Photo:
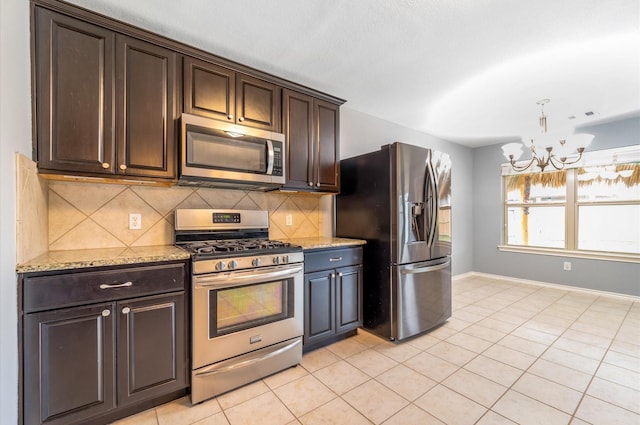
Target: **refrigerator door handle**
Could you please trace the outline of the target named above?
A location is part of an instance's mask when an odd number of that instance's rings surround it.
[[[449,267],[452,261],[448,260],[446,262],[439,264],[431,266],[415,268],[411,269],[402,269],[399,271],[403,274],[416,274],[421,273],[430,272],[443,269]]]
[[[427,203],[428,217],[428,223],[425,223],[425,240],[429,247],[433,245],[436,233],[436,228],[438,221],[438,199],[437,186],[435,176],[435,170],[434,170],[431,162],[431,158],[429,158],[425,172],[426,173],[425,180],[425,203]]]

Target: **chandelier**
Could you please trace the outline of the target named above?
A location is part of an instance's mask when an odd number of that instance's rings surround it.
[[[558,170],[563,169],[567,165],[576,163],[580,160],[585,149],[591,142],[594,136],[589,134],[571,134],[567,136],[560,136],[547,132],[547,117],[544,113],[544,105],[551,101],[548,99],[543,99],[535,103],[541,106],[541,115],[539,119],[540,134],[528,137],[523,137],[521,143],[514,142],[502,146],[503,153],[515,171],[519,172],[526,170],[535,164],[542,172],[549,164]],[[531,152],[531,159],[527,164],[518,165],[517,162],[523,153],[523,146]],[[572,160],[568,160],[569,155],[572,155],[577,153],[578,157]]]

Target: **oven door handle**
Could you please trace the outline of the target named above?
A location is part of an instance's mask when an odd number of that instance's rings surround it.
[[[194,284],[200,287],[210,287],[215,286],[226,287],[233,287],[256,282],[266,282],[274,279],[278,279],[294,277],[303,270],[302,264],[294,267],[279,268],[267,272],[263,271],[233,272],[221,273],[204,276],[196,276],[193,278]]]
[[[214,375],[250,366],[262,361],[268,360],[268,359],[279,355],[294,348],[301,343],[301,339],[297,339],[297,340],[283,347],[259,357],[252,358],[239,362],[233,362],[232,364],[224,366],[215,365],[205,368],[201,371],[196,373],[195,376],[202,377]]]

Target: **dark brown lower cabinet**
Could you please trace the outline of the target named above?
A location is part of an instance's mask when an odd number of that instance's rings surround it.
[[[23,400],[24,424],[66,424],[105,423],[150,407],[145,403],[185,389],[188,384],[186,326],[185,283],[186,269],[184,263],[178,263],[54,275],[23,277],[24,306],[28,306],[23,315]],[[95,294],[99,302],[83,305],[73,305],[86,302],[88,294]],[[64,290],[67,296],[62,298],[46,292]],[[155,294],[156,288],[165,288],[165,293]],[[40,301],[55,300],[50,306]]]
[[[24,424],[62,424],[79,423],[87,419],[114,409],[116,404],[114,389],[115,346],[113,308],[113,304],[99,304],[90,306],[69,308],[24,315]]]
[[[362,247],[318,250],[305,252],[304,309],[304,333],[303,342],[305,351],[317,348],[349,335],[355,334],[356,330],[362,323]]]
[[[117,303],[118,320],[117,337],[118,405],[123,406],[179,389],[186,385],[184,365],[186,356],[185,351],[186,344],[184,332],[180,332],[184,327],[184,312],[185,300],[184,293],[179,293],[138,299]]]

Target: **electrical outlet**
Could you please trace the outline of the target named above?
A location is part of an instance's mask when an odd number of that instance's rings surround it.
[[[129,229],[132,230],[140,230],[142,226],[141,223],[141,214],[139,213],[130,213],[129,216]]]
[[[571,262],[565,261],[563,267],[565,271],[571,271]]]
[[[292,226],[292,216],[291,214],[287,214],[285,218],[286,225],[288,226]]]

